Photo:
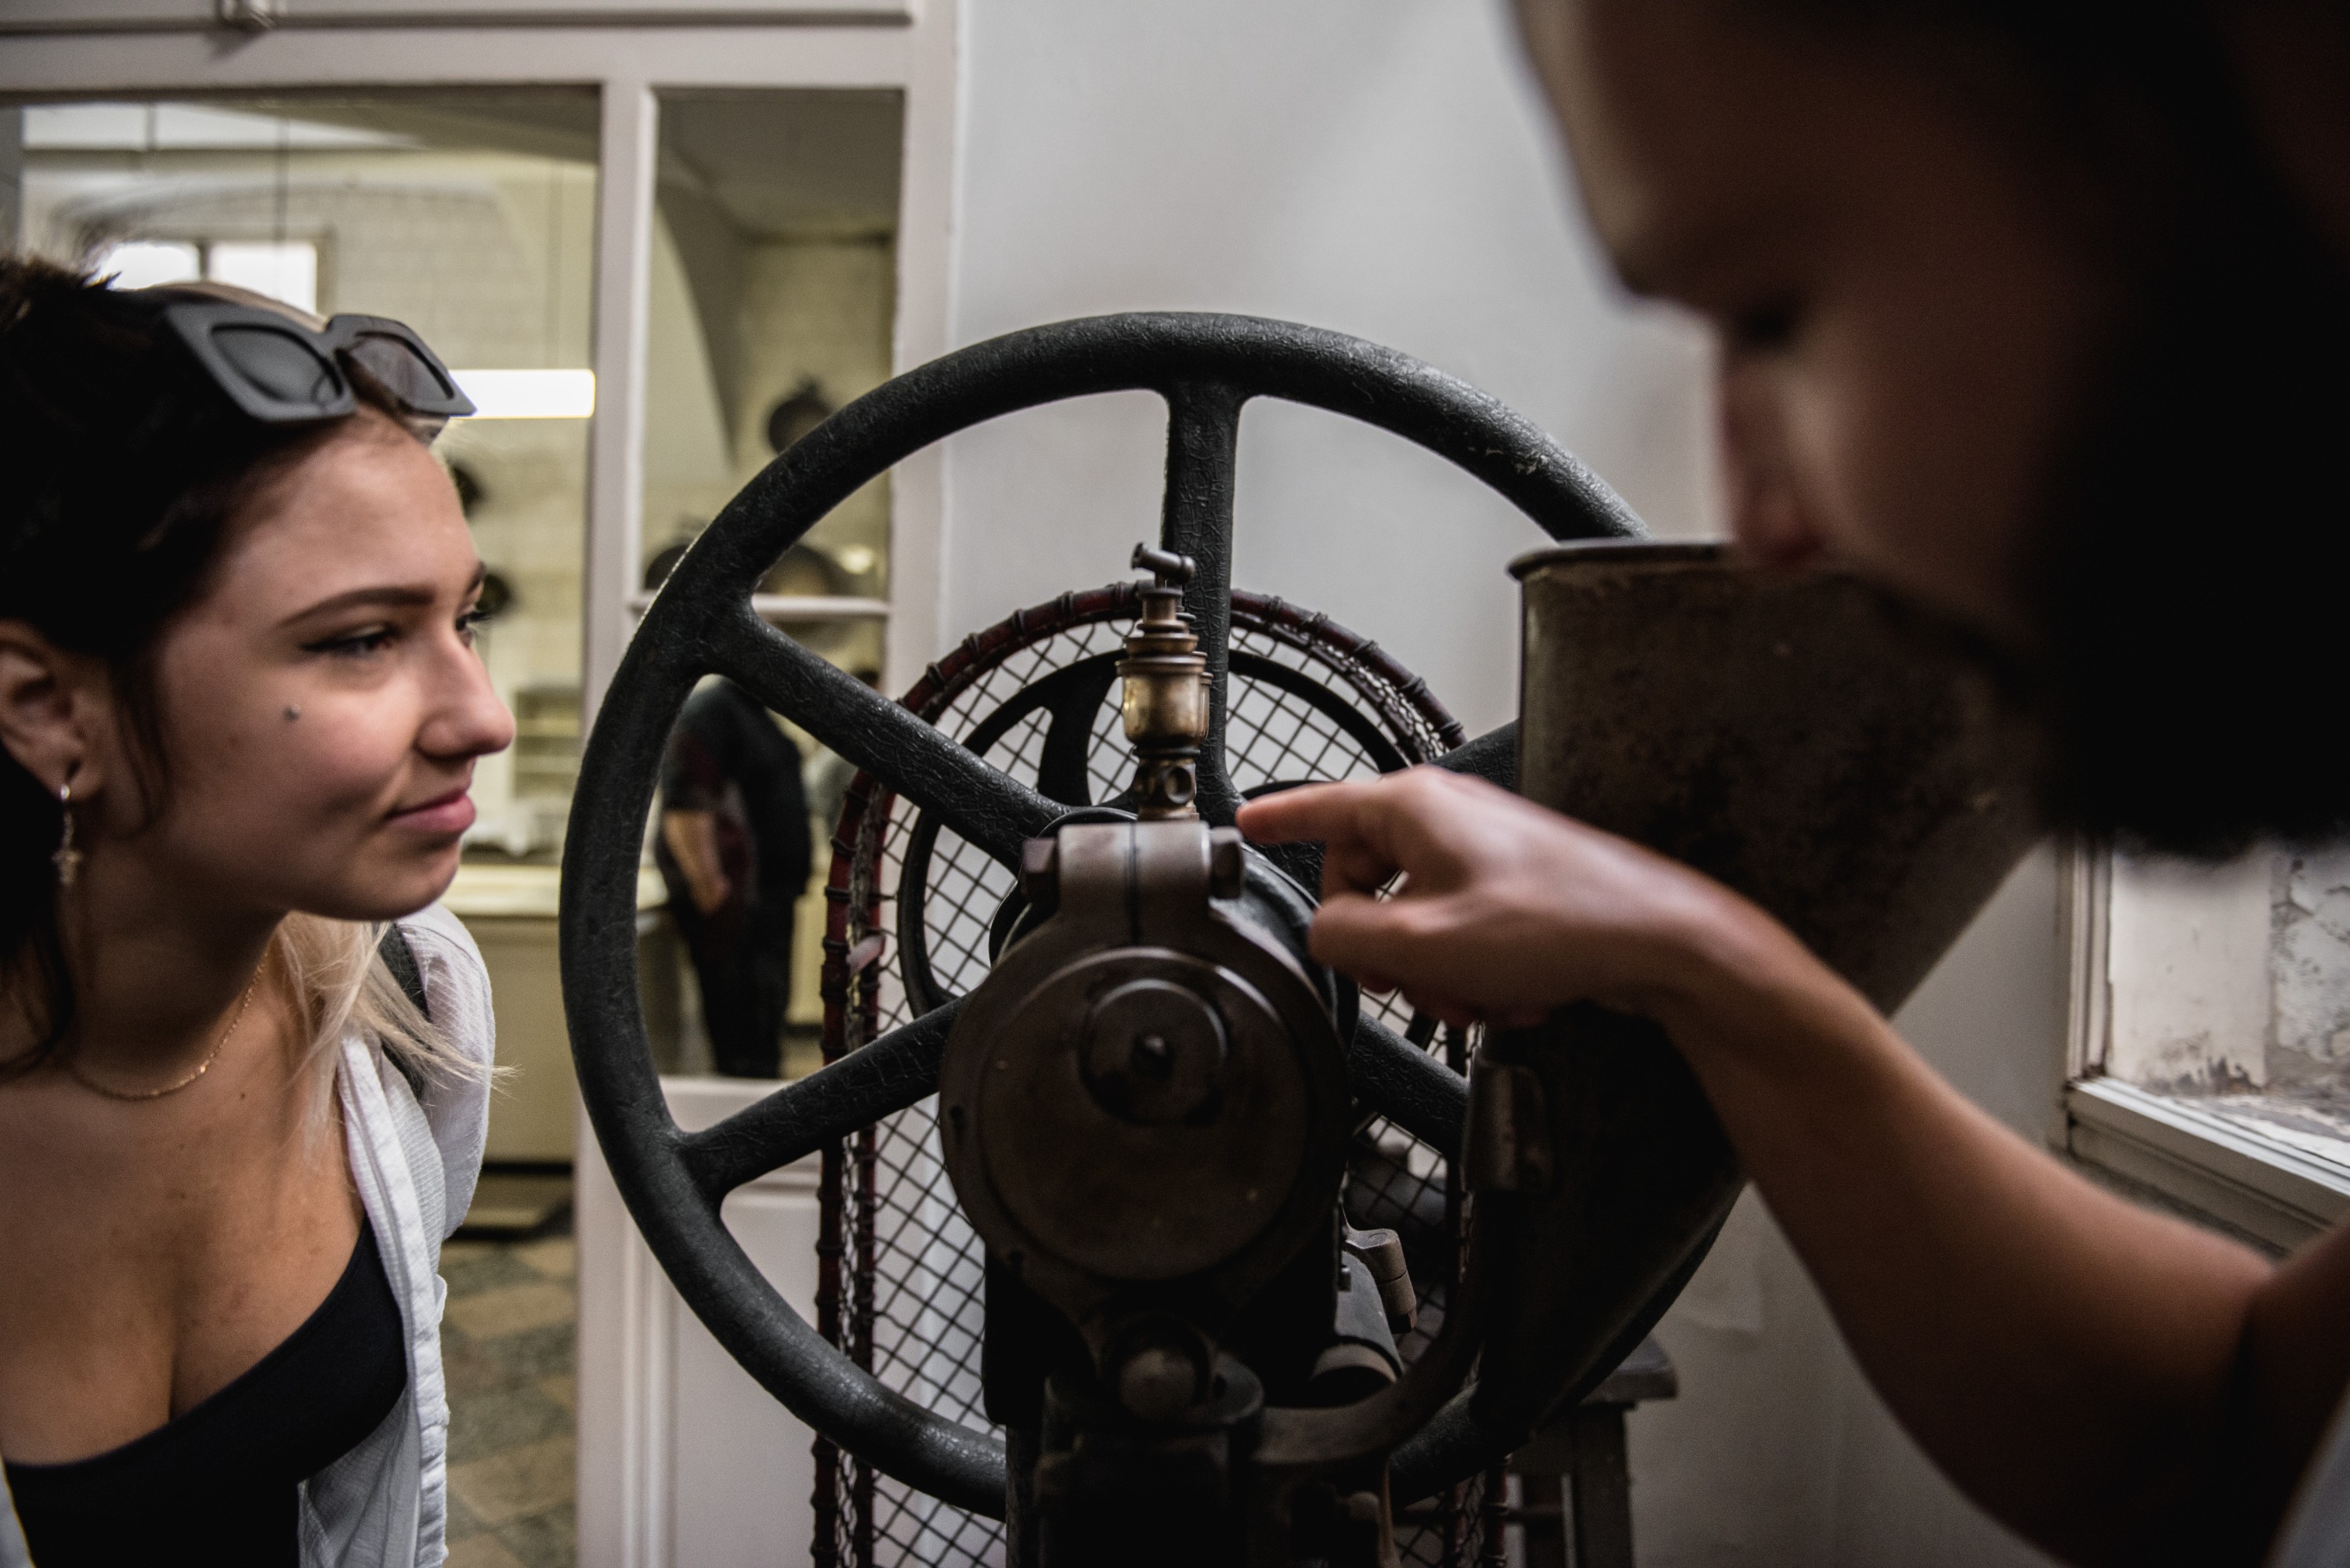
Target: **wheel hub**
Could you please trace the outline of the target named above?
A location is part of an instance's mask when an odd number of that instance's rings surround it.
[[[962,1208],[993,1251],[1098,1345],[1118,1314],[1148,1303],[1223,1319],[1246,1302],[1318,1230],[1327,1231],[1351,1126],[1343,1054],[1326,999],[1282,934],[1248,915],[1241,886],[1215,898],[1211,867],[1218,851],[1238,857],[1237,835],[1194,820],[1071,826],[1059,831],[1051,877],[1055,913],[1007,948],[993,975],[965,1002],[941,1068],[941,1128],[946,1166]]]

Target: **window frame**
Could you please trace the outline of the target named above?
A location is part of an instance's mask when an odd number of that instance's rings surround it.
[[[2057,1114],[2050,1140],[2063,1154],[2101,1179],[2277,1252],[2291,1251],[2350,1216],[2350,1178],[2324,1162],[2196,1107],[2191,1100],[2159,1095],[2106,1075],[2113,1012],[2110,940],[2115,884],[2112,851],[2103,845],[2075,842],[2064,846],[2060,863],[2059,941],[2068,965],[2066,1035]]]

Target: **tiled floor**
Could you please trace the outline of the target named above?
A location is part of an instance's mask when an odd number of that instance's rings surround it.
[[[444,1247],[442,1272],[450,1288],[442,1331],[442,1351],[451,1402],[449,1568],[572,1568],[575,1562],[576,1247],[567,1233],[511,1243],[460,1239]]]

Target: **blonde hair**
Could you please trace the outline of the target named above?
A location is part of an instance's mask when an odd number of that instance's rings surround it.
[[[494,1078],[497,1069],[467,1057],[411,1000],[381,960],[378,950],[387,927],[382,923],[346,921],[296,912],[285,918],[272,941],[271,953],[312,1030],[297,1076],[311,1099],[307,1108],[313,1127],[323,1127],[330,1119],[344,1035],[354,1028],[375,1040],[403,1069],[426,1081]]]

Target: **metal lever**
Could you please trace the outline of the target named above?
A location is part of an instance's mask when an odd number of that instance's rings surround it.
[[[1117,668],[1123,681],[1122,709],[1125,730],[1138,764],[1133,792],[1139,818],[1148,821],[1196,816],[1197,758],[1209,724],[1209,673],[1196,637],[1181,611],[1182,585],[1193,577],[1197,567],[1191,557],[1138,544],[1131,558],[1134,567],[1153,571],[1157,581],[1141,587],[1142,610]]]
[[[1135,569],[1152,571],[1160,587],[1180,587],[1191,583],[1196,575],[1196,564],[1191,557],[1138,543],[1129,564]]]
[[[1402,1243],[1397,1232],[1390,1229],[1357,1230],[1347,1225],[1342,1242],[1346,1251],[1362,1262],[1378,1288],[1389,1328],[1398,1334],[1409,1332],[1416,1323],[1416,1292],[1408,1269]]]

